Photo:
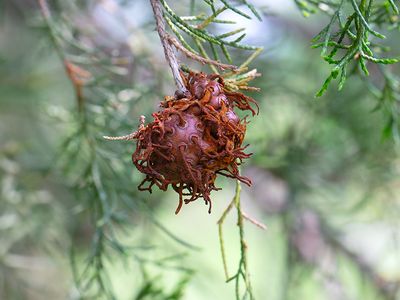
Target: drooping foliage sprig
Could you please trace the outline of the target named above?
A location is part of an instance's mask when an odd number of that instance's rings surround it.
[[[398,136],[399,127],[398,88],[398,79],[395,66],[389,66],[399,62],[399,53],[394,53],[386,42],[389,34],[399,34],[400,23],[399,4],[392,0],[379,1],[375,0],[342,0],[334,1],[295,0],[295,2],[305,16],[320,11],[330,16],[330,21],[312,40],[312,47],[321,49],[321,55],[326,62],[334,67],[315,96],[319,97],[324,94],[334,79],[338,79],[338,89],[342,90],[348,77],[353,74],[368,78],[367,84],[379,101],[376,110],[381,108],[388,121],[384,132],[386,136]],[[369,76],[372,71],[375,76]]]

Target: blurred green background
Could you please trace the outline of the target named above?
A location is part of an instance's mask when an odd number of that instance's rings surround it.
[[[76,95],[34,1],[22,0],[0,2],[0,299],[111,299],[111,289],[119,299],[234,299],[234,283],[225,283],[216,222],[234,195],[234,182],[220,178],[217,183],[223,190],[212,193],[213,211],[210,216],[201,200],[184,206],[180,214],[174,216],[178,196],[173,192],[139,193],[136,188],[143,176],[132,166],[130,156],[134,150],[134,142],[106,142],[101,136],[127,134],[137,127],[139,115],[144,114],[149,119],[164,95],[173,95],[174,88],[154,26],[148,1],[67,1],[51,2],[56,33],[64,39],[62,45],[72,61],[91,76],[84,90],[84,113],[78,114]],[[383,134],[387,121],[381,111],[372,111],[377,103],[360,77],[351,77],[341,93],[332,88],[322,99],[313,98],[329,71],[316,50],[310,49],[310,40],[328,21],[322,15],[304,19],[291,1],[264,1],[268,11],[263,22],[247,21],[248,42],[264,46],[266,50],[253,65],[264,75],[253,84],[262,88],[261,92],[252,94],[261,106],[260,115],[250,119],[246,139],[254,156],[242,167],[242,172],[253,180],[253,187],[243,187],[242,204],[244,212],[267,225],[267,230],[261,230],[248,222],[245,228],[250,273],[256,299],[400,299],[400,163],[398,146]],[[239,258],[239,237],[234,213],[223,225],[229,272],[235,272]],[[399,33],[392,36],[389,42],[397,48],[400,43]],[[173,4],[180,12],[188,8],[183,0]]]

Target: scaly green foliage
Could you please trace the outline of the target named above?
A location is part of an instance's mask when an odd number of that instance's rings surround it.
[[[325,61],[335,66],[317,94],[318,97],[324,93],[332,80],[337,78],[340,73],[339,90],[342,89],[347,78],[347,70],[354,61],[356,67],[358,66],[367,77],[369,73],[367,66],[367,62],[385,65],[397,63],[400,60],[396,58],[380,58],[375,56],[376,51],[377,53],[389,50],[371,39],[375,38],[384,39],[384,35],[373,29],[373,26],[384,24],[378,23],[381,18],[381,8],[382,4],[378,6],[372,1],[368,1],[362,0],[359,4],[354,0],[350,0],[352,12],[344,16],[346,2],[342,0],[339,4],[332,5],[331,9],[335,9],[328,24],[313,40],[313,48],[322,48],[321,53]],[[392,10],[394,14],[398,15],[398,8],[393,2]],[[382,20],[388,20],[392,19],[392,15],[388,15]],[[385,12],[390,14],[390,10]],[[335,25],[337,28],[335,32]]]
[[[338,89],[342,90],[348,77],[354,73],[362,77],[370,77],[370,69],[375,65],[379,65],[378,71],[385,84],[375,84],[376,79],[368,79],[367,83],[379,101],[377,109],[381,108],[387,116],[387,125],[383,136],[392,136],[399,142],[399,115],[398,79],[393,68],[388,66],[399,62],[399,55],[392,56],[390,47],[383,43],[387,36],[379,32],[381,31],[395,34],[399,32],[399,11],[398,4],[392,0],[379,1],[375,0],[347,0],[330,1],[296,0],[297,5],[306,17],[320,10],[330,16],[330,21],[313,39],[312,48],[321,48],[321,55],[326,62],[334,66],[329,75],[316,95],[318,98],[324,94],[333,80],[338,78]],[[385,53],[389,53],[389,57],[381,57]]]

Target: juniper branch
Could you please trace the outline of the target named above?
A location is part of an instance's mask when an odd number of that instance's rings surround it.
[[[162,45],[163,45],[165,57],[168,62],[172,72],[178,91],[182,94],[186,94],[187,90],[185,85],[181,77],[179,69],[179,65],[176,57],[171,46],[168,42],[168,38],[167,33],[165,27],[165,21],[163,15],[162,8],[159,0],[150,0],[151,5],[153,9],[154,14],[156,21],[157,29]]]
[[[322,48],[321,55],[326,62],[335,66],[317,94],[317,97],[322,96],[332,81],[340,75],[338,87],[341,91],[349,74],[346,70],[352,65],[359,68],[365,76],[369,75],[367,62],[375,64],[394,64],[400,61],[398,58],[382,58],[376,57],[374,52],[383,52],[386,47],[378,43],[373,43],[373,36],[382,39],[386,37],[373,29],[374,26],[383,24],[385,18],[377,18],[377,14],[382,16],[382,11],[386,14],[388,14],[389,9],[383,10],[382,7],[386,5],[373,0],[368,1],[364,0],[358,1],[354,0],[346,1],[342,0],[338,1],[320,1],[308,0],[304,1],[296,1],[301,10],[311,12],[310,6],[316,8],[312,12],[322,8],[319,4],[323,3],[325,8],[329,8],[326,12],[332,16],[328,24],[313,40],[313,48]],[[395,14],[399,13],[397,6],[392,0],[386,7],[390,4]],[[347,8],[346,3],[350,11],[344,24],[343,19],[343,15]],[[385,15],[388,20],[392,19],[390,15]]]

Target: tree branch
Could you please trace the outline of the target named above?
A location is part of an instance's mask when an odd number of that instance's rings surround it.
[[[168,40],[168,35],[166,31],[165,20],[164,20],[162,8],[159,0],[150,0],[153,10],[156,21],[157,29],[162,45],[163,45],[165,57],[168,62],[172,72],[173,77],[179,93],[183,95],[183,94],[187,93],[186,87],[181,77],[179,69],[179,65],[176,57],[174,53],[173,49]]]

